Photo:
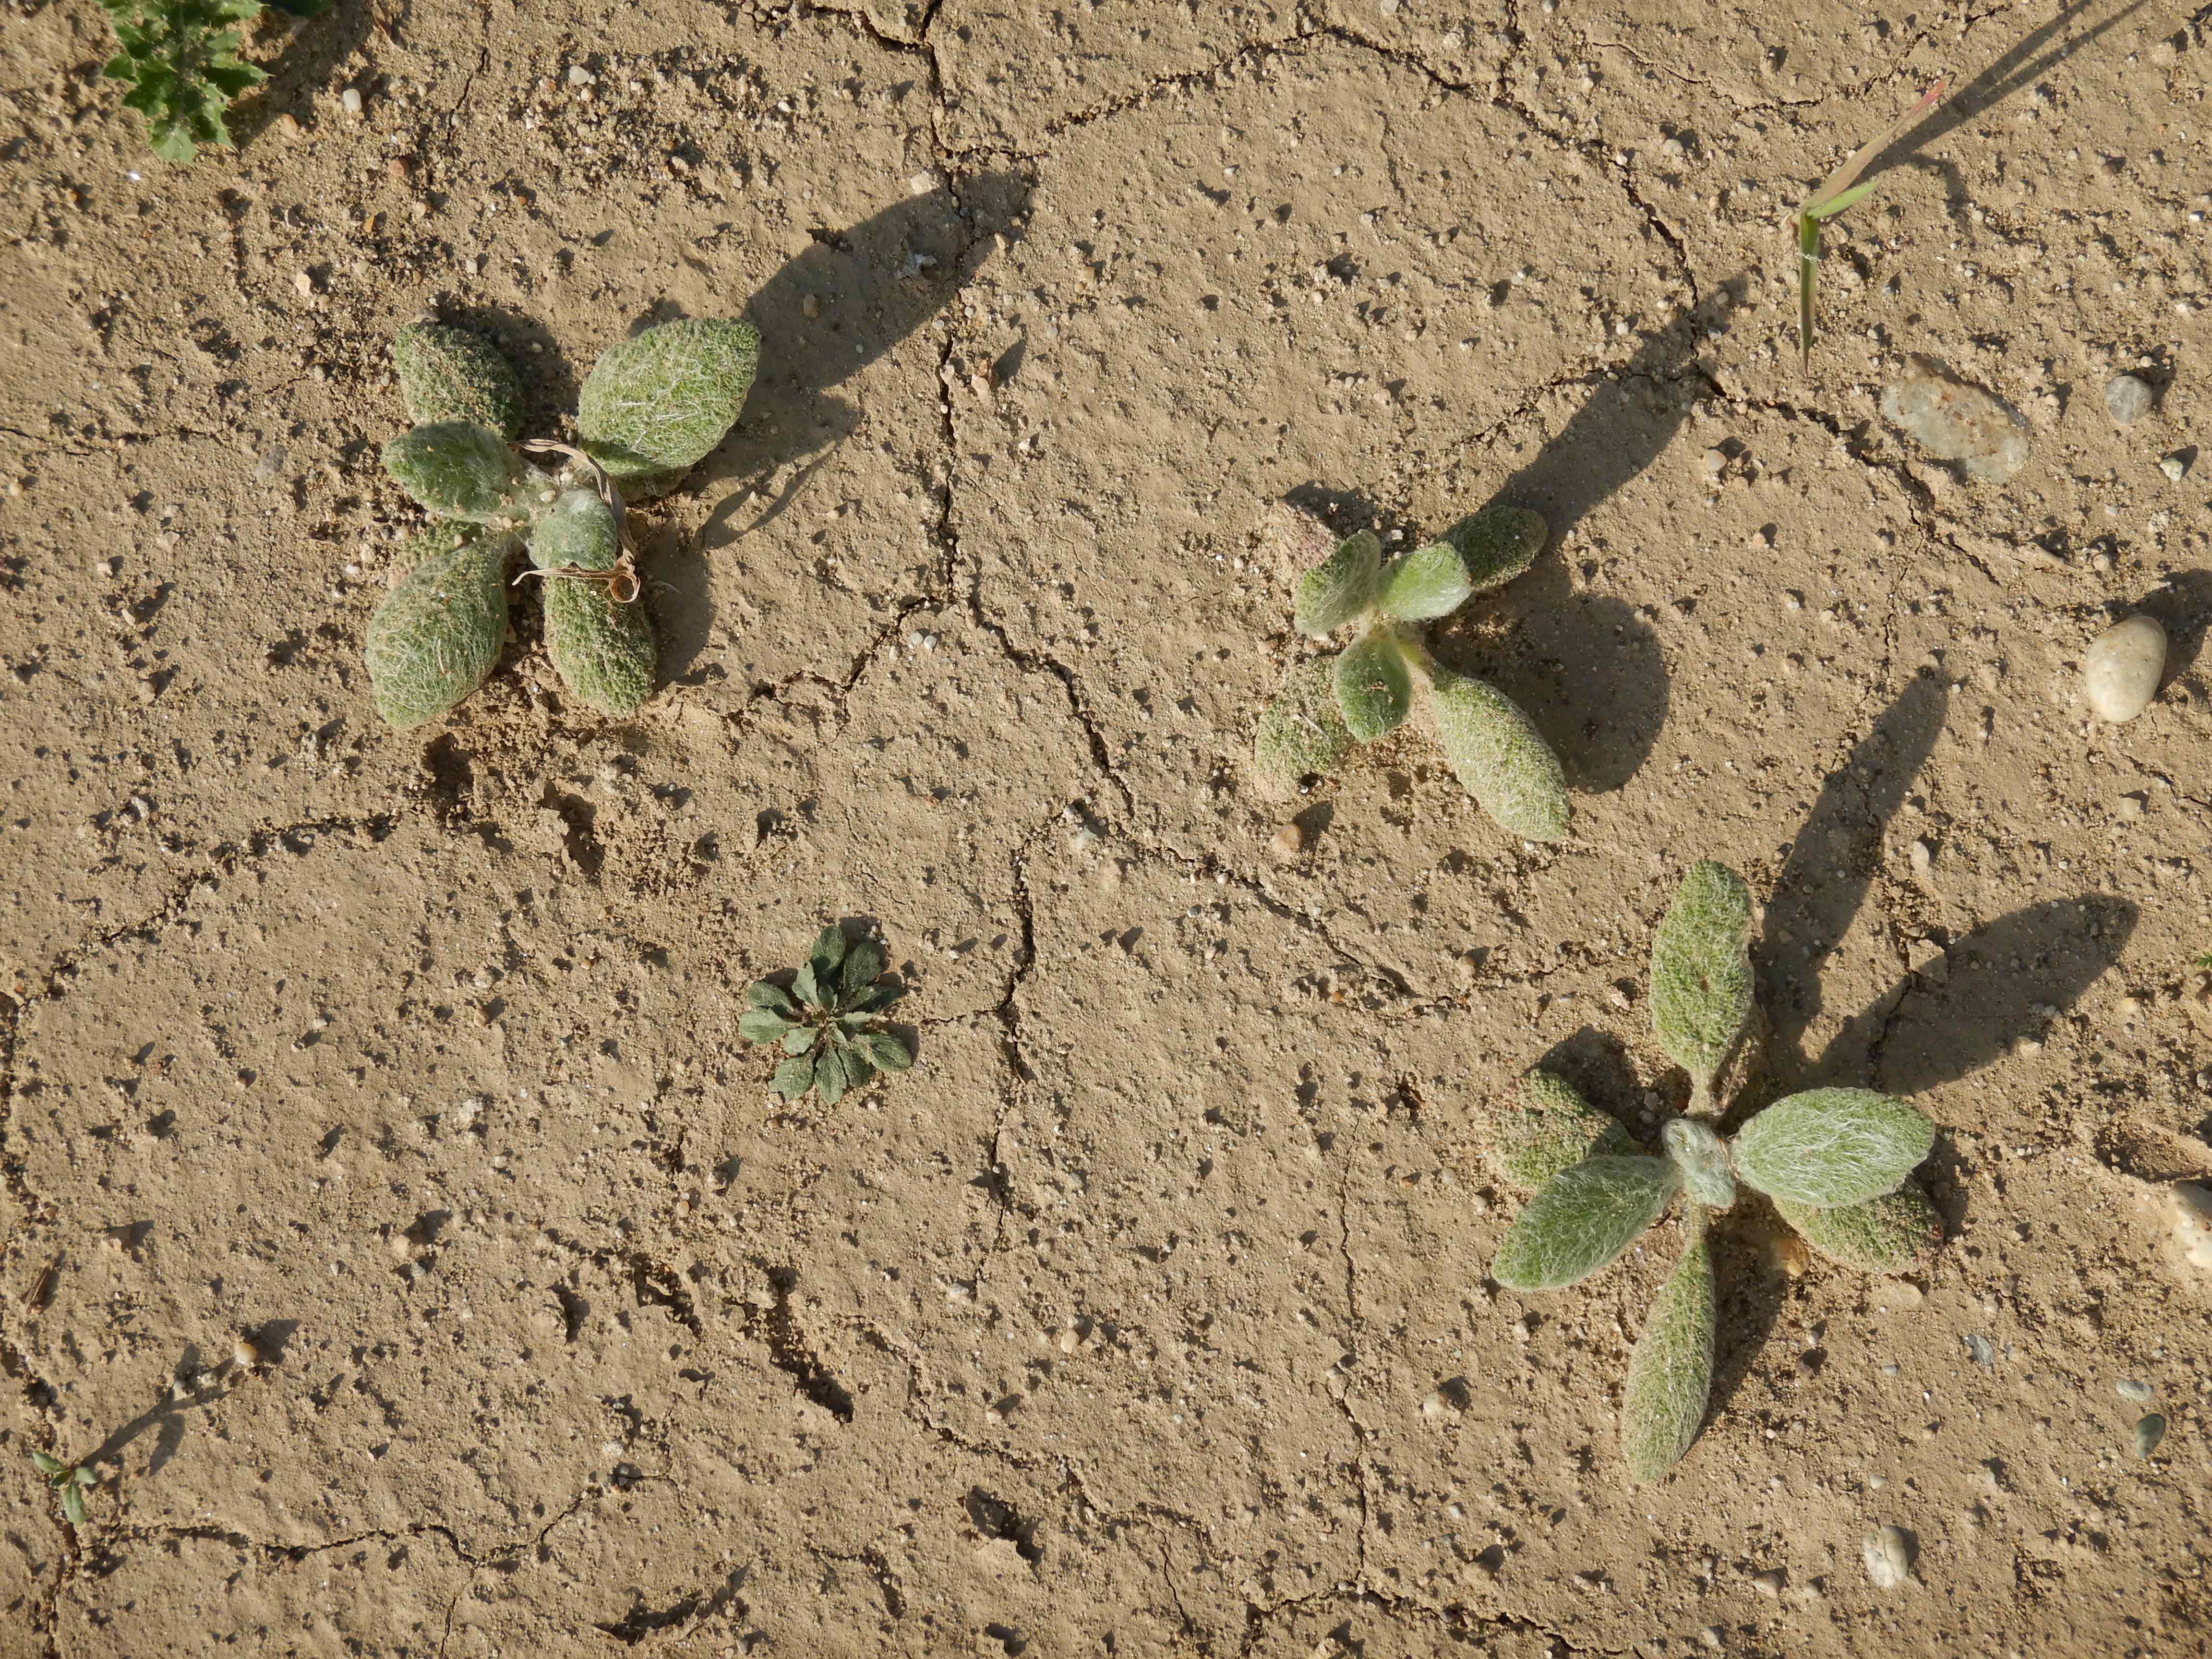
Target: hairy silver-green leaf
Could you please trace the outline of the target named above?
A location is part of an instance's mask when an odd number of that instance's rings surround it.
[[[1529,841],[1551,842],[1566,835],[1571,816],[1564,771],[1558,758],[1524,714],[1508,697],[1482,681],[1438,670],[1432,676],[1437,734],[1455,776],[1492,819],[1510,832]]]
[[[1703,860],[1689,868],[1658,928],[1651,949],[1651,1005],[1655,1032],[1662,1049],[1689,1073],[1699,1088],[1699,1104],[1742,1033],[1752,1007],[1753,978],[1748,953],[1752,902],[1741,878],[1718,863]]]
[[[816,981],[828,996],[833,1000],[838,969],[848,954],[848,944],[841,926],[832,923],[821,929],[810,946],[808,961]]]
[[[41,1474],[50,1477],[57,1477],[67,1474],[70,1467],[44,1451],[34,1449],[28,1454]]]
[[[1306,775],[1330,771],[1354,744],[1340,709],[1334,686],[1333,657],[1309,657],[1295,662],[1286,674],[1281,691],[1261,715],[1255,744],[1255,769],[1265,792],[1279,796],[1289,795]]]
[[[425,320],[405,325],[393,338],[392,353],[399,389],[411,422],[417,427],[444,422],[465,422],[498,432],[511,440],[520,435],[525,408],[523,391],[513,368],[493,344],[471,331]]]
[[[792,1022],[775,1009],[764,1007],[751,1007],[740,1016],[738,1028],[741,1036],[750,1042],[781,1042],[792,1029]]]
[[[1299,583],[1296,599],[1295,625],[1300,632],[1319,638],[1364,614],[1374,601],[1382,545],[1373,532],[1363,531],[1342,541],[1326,561],[1305,574]]]
[[[1687,1194],[1697,1204],[1717,1212],[1730,1209],[1735,1199],[1735,1187],[1723,1142],[1708,1125],[1692,1117],[1670,1120],[1662,1129],[1662,1144],[1666,1154],[1680,1172]]]
[[[862,1033],[855,1038],[855,1044],[874,1066],[887,1073],[903,1072],[912,1066],[913,1056],[904,1042],[893,1034],[884,1032]]]
[[[795,1100],[806,1093],[813,1085],[815,1076],[815,1061],[810,1057],[803,1055],[798,1058],[787,1060],[779,1065],[773,1076],[770,1088],[787,1100]]]
[[[1640,1483],[1654,1482],[1681,1459],[1697,1437],[1708,1401],[1715,1346],[1716,1302],[1714,1277],[1705,1227],[1693,1211],[1687,1248],[1656,1296],[1632,1356],[1623,1401],[1621,1433],[1624,1458],[1632,1479]]]
[[[846,1055],[836,1052],[830,1052],[817,1057],[813,1082],[823,1105],[835,1105],[842,1097],[852,1080]]]
[[[1336,657],[1333,670],[1335,695],[1346,729],[1358,741],[1370,741],[1395,729],[1405,720],[1411,702],[1411,673],[1404,650],[1399,641],[1386,630],[1377,629],[1362,635]]]
[[[518,499],[528,471],[497,433],[463,421],[418,426],[386,443],[381,455],[386,470],[416,502],[441,516],[479,523],[527,519],[527,510]]]
[[[848,946],[839,971],[839,983],[845,998],[855,997],[881,976],[886,965],[885,951],[880,942],[872,938],[863,938]]]
[[[751,982],[747,988],[747,999],[750,1006],[769,1009],[794,1020],[799,1018],[799,1010],[788,994],[772,981],[763,980]]]
[[[1888,1194],[1851,1205],[1822,1209],[1777,1197],[1775,1210],[1814,1249],[1840,1264],[1886,1275],[1908,1272],[1925,1263],[1944,1240],[1944,1224],[1932,1202],[1910,1182]]]
[[[656,653],[651,627],[642,602],[617,603],[603,582],[557,577],[541,583],[545,653],[565,684],[580,702],[603,714],[619,717],[635,712],[652,692],[655,680]]]
[[[1633,1137],[1613,1117],[1591,1105],[1565,1080],[1540,1067],[1530,1070],[1519,1081],[1512,1098],[1497,1115],[1494,1148],[1497,1162],[1508,1179],[1526,1188],[1540,1189],[1562,1170],[1592,1156],[1624,1156],[1638,1151]]]
[[[447,525],[416,536],[400,556],[415,558],[412,570],[386,593],[368,622],[364,654],[376,708],[386,721],[398,729],[416,726],[441,715],[478,688],[495,668],[507,627],[508,599],[504,570],[515,543],[510,535],[483,536]]]
[[[1562,1287],[1577,1282],[1611,1263],[1658,1218],[1680,1181],[1672,1164],[1652,1158],[1606,1156],[1590,1158],[1562,1170],[1524,1207],[1504,1238],[1492,1267],[1492,1276],[1507,1288],[1527,1291]]]
[[[73,1525],[82,1526],[87,1523],[88,1513],[82,1497],[82,1487],[72,1480],[60,1488],[64,1512],[66,1519]]]
[[[544,506],[530,532],[529,552],[532,565],[544,570],[571,566],[587,570],[607,570],[615,566],[622,554],[619,525],[612,507],[592,489],[576,488],[562,491],[551,503]]]
[[[1458,608],[1474,591],[1462,556],[1450,543],[1441,541],[1414,549],[1394,560],[1382,570],[1374,605],[1376,609],[1392,617],[1408,621],[1425,621],[1444,617]]]
[[[1440,538],[1460,553],[1472,592],[1481,592],[1498,587],[1524,573],[1543,550],[1548,537],[1548,526],[1541,514],[1529,509],[1495,502],[1460,520],[1443,532]]]
[[[781,1038],[785,1052],[790,1054],[801,1054],[814,1048],[819,1035],[812,1026],[799,1025],[787,1030]]]
[[[678,475],[713,451],[736,422],[757,368],[758,335],[750,324],[734,319],[688,319],[657,325],[610,346],[599,358],[581,388],[576,425],[582,447],[634,498],[648,492],[636,486],[656,475]]]
[[[1910,1104],[1869,1090],[1825,1087],[1789,1097],[1759,1112],[1736,1134],[1731,1150],[1736,1172],[1747,1182],[1777,1199],[1826,1209],[1854,1205],[1895,1191],[1932,1147],[1936,1127]]]

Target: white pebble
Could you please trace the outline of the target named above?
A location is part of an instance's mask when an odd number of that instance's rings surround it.
[[[2082,671],[2085,692],[2094,712],[2106,721],[2119,723],[2133,720],[2147,708],[2158,690],[2165,663],[2167,638],[2156,619],[2139,613],[2116,624],[2091,644],[2085,656]]]
[[[2123,1379],[2116,1383],[2116,1393],[2123,1399],[2135,1404],[2148,1405],[2154,1396],[2154,1391],[2149,1383],[2137,1379]]]
[[[2159,463],[2160,470],[2171,481],[2179,483],[2185,477],[2189,469],[2189,459],[2183,453],[2177,453],[2165,457]]]
[[[592,83],[593,77],[588,70],[580,64],[571,64],[567,72],[566,78],[569,85],[576,87],[588,86]]]
[[[2115,422],[2124,427],[2133,423],[2151,410],[2154,396],[2151,386],[2138,376],[2124,374],[2114,377],[2105,385],[2103,394],[2107,410]]]
[[[362,95],[357,88],[347,88],[341,94],[341,103],[345,113],[350,116],[358,117],[362,113],[363,106]]]
[[[2212,1273],[2212,1188],[2199,1183],[2183,1182],[2174,1183],[2166,1190],[2171,1208],[2172,1233],[2185,1264],[2201,1272]]]
[[[1913,1540],[1910,1533],[1889,1524],[1865,1535],[1862,1544],[1863,1557],[1869,1578],[1877,1589],[1888,1589],[1901,1586],[1910,1577],[1913,1555]]]

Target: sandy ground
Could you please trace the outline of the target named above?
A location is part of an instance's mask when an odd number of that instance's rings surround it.
[[[2206,1649],[2207,1290],[2170,1255],[2156,1182],[2207,1172],[2207,675],[2194,657],[2212,596],[2202,464],[2207,324],[2208,24],[2183,4],[1308,3],[354,4],[277,42],[240,152],[165,167],[97,75],[107,40],[90,0],[0,4],[0,1655],[2198,1655]],[[1618,1386],[1668,1239],[1583,1289],[1521,1298],[1484,1278],[1514,1201],[1484,1160],[1481,1123],[1507,1079],[1547,1053],[1642,1128],[1684,1088],[1649,1042],[1644,957],[1673,883],[1698,855],[1730,862],[1760,896],[1767,1091],[1820,1078],[1907,1091],[1945,1127],[1929,1172],[1951,1237],[1927,1273],[1886,1282],[1796,1258],[1753,1204],[1723,1234],[1721,1370],[1705,1436],[1671,1480],[1632,1490],[1618,1462]],[[566,700],[524,628],[493,682],[441,726],[395,736],[369,708],[360,642],[412,513],[375,459],[401,421],[385,342],[425,307],[491,329],[522,364],[545,433],[599,349],[645,316],[750,313],[768,342],[743,426],[647,523],[645,569],[670,683],[636,720],[610,725]],[[1547,511],[1557,534],[1534,573],[1454,623],[1448,652],[1494,675],[1561,748],[1577,790],[1572,839],[1535,849],[1492,827],[1419,741],[1386,745],[1289,806],[1250,784],[1251,727],[1289,654],[1288,581],[1256,534],[1264,503],[1297,490],[1415,533],[1498,495]],[[917,1068],[828,1109],[781,1106],[734,1030],[741,990],[836,916],[876,923],[911,985]],[[1878,392],[1912,350],[1936,354],[2022,411],[2032,455],[2009,485],[1966,486],[1881,422]],[[1787,208],[1943,72],[1963,88],[1832,239],[1814,372],[1796,367]],[[2175,633],[2171,684],[2133,725],[2091,725],[2076,673],[2084,642],[2138,605]],[[70,1528],[35,1482],[29,1449],[97,1461],[89,1524]],[[1859,1540],[1883,1523],[1917,1540],[1912,1579],[1877,1590]],[[2120,1379],[2148,1382],[2172,1431],[2139,1460]],[[2123,430],[2099,393],[2124,368],[2160,398]]]

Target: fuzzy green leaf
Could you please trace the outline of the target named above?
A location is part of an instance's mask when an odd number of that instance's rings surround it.
[[[805,1004],[817,1008],[827,1006],[827,1000],[817,982],[814,967],[811,961],[801,965],[794,975],[793,990],[796,997]]]
[[[522,388],[512,366],[491,343],[471,331],[425,320],[404,326],[394,337],[392,349],[395,374],[404,405],[415,426],[459,422],[495,431],[511,440],[520,435],[526,404]]]
[[[1529,509],[1494,502],[1449,526],[1439,538],[1459,551],[1472,592],[1480,593],[1500,586],[1524,573],[1543,550],[1548,538],[1548,526],[1541,514]]]
[[[816,981],[829,994],[836,984],[838,969],[847,956],[849,946],[842,927],[834,923],[821,929],[809,947],[809,963],[813,969]]]
[[[786,1054],[803,1054],[814,1046],[817,1036],[817,1028],[803,1024],[790,1028],[781,1035],[781,1040]]]
[[[1492,819],[1510,833],[1536,842],[1555,841],[1567,834],[1571,815],[1564,770],[1557,757],[1520,708],[1486,682],[1439,670],[1432,675],[1437,736],[1455,776]]]
[[[876,984],[850,1000],[848,1005],[849,1011],[856,1013],[872,1014],[890,1006],[905,994],[906,988],[897,981],[879,980]]]
[[[417,503],[443,517],[481,523],[513,520],[518,526],[530,516],[519,497],[527,471],[497,433],[462,421],[416,427],[386,443],[381,455],[387,471]]]
[[[661,324],[613,344],[602,354],[581,387],[576,426],[582,446],[617,481],[661,481],[656,475],[678,476],[714,449],[736,421],[757,368],[758,335],[750,324],[734,319],[691,319]],[[635,499],[649,491],[624,482],[624,495]]]
[[[907,1071],[913,1064],[913,1056],[904,1042],[896,1036],[886,1032],[861,1033],[855,1040],[855,1045],[875,1066],[886,1073],[898,1073]]]
[[[1715,1346],[1716,1295],[1711,1255],[1701,1221],[1692,1218],[1690,1244],[1659,1291],[1632,1356],[1621,1411],[1623,1453],[1632,1479],[1641,1484],[1657,1480],[1685,1455],[1697,1437],[1708,1401]]]
[[[593,571],[611,569],[622,557],[621,526],[612,508],[594,489],[578,488],[562,491],[551,503],[544,506],[530,532],[529,552],[534,568],[556,570],[567,565]]]
[[[41,1450],[33,1449],[28,1453],[34,1464],[42,1474],[51,1478],[66,1474],[70,1467]]]
[[[864,938],[849,945],[840,971],[839,982],[845,999],[850,1000],[861,994],[881,976],[886,966],[885,952],[881,943],[873,938]]]
[[[747,1000],[750,1006],[772,1011],[795,1021],[799,1016],[799,1009],[787,993],[772,981],[763,980],[751,982],[747,988]]]
[[[1935,1123],[1906,1103],[1866,1090],[1826,1087],[1794,1095],[1774,1103],[1752,1119],[1736,1136],[1730,1151],[1739,1177],[1776,1199],[1825,1209],[1852,1206],[1894,1192],[1933,1147]]]
[[[815,1086],[824,1106],[834,1106],[842,1098],[852,1079],[846,1056],[831,1051],[817,1058],[815,1069]]]
[[[1633,1137],[1612,1116],[1591,1106],[1567,1081],[1540,1067],[1530,1070],[1520,1079],[1512,1101],[1499,1112],[1494,1127],[1496,1158],[1508,1180],[1531,1190],[1540,1189],[1563,1170],[1593,1156],[1627,1156],[1638,1151]]]
[[[1474,591],[1462,556],[1450,543],[1441,541],[1414,549],[1393,561],[1382,571],[1374,606],[1387,615],[1407,621],[1426,621],[1447,616],[1463,604]]]
[[[652,693],[656,681],[657,655],[652,628],[642,601],[617,602],[603,582],[557,576],[541,583],[544,643],[546,653],[566,686],[579,702],[605,715],[621,717],[635,713]]]
[[[1741,1035],[1752,1011],[1753,976],[1748,951],[1752,901],[1741,878],[1718,863],[1701,860],[1687,871],[1654,938],[1651,956],[1651,1004],[1655,1033],[1662,1049],[1696,1079],[1701,1091],[1708,1090]]]
[[[1680,1172],[1686,1192],[1693,1202],[1711,1211],[1724,1212],[1733,1206],[1736,1192],[1725,1145],[1710,1126],[1695,1119],[1678,1117],[1668,1121],[1662,1130],[1662,1145],[1668,1157]]]
[[[1335,659],[1333,672],[1334,691],[1346,727],[1353,738],[1364,743],[1382,737],[1404,722],[1410,705],[1411,679],[1409,665],[1401,642],[1387,631],[1376,630],[1362,635]]]
[[[1318,638],[1363,615],[1373,603],[1381,560],[1382,543],[1373,532],[1364,531],[1340,543],[1332,556],[1301,579],[1297,593],[1294,623],[1299,632]]]
[[[507,626],[507,592],[504,569],[516,544],[511,535],[486,536],[443,525],[413,538],[400,557],[414,560],[413,568],[380,601],[367,629],[364,653],[376,707],[383,719],[396,728],[409,728],[441,716],[478,688],[495,668]]]
[[[1775,1210],[1814,1250],[1841,1264],[1872,1273],[1897,1275],[1923,1265],[1942,1242],[1945,1231],[1941,1216],[1925,1194],[1909,1183],[1893,1192],[1853,1205],[1820,1209],[1777,1198]]]
[[[82,1526],[87,1523],[88,1513],[83,1499],[82,1488],[72,1481],[60,1487],[63,1510],[66,1519],[73,1525]]]
[[[1574,1284],[1613,1262],[1657,1220],[1680,1182],[1672,1164],[1649,1157],[1593,1158],[1562,1170],[1522,1211],[1504,1241],[1492,1267],[1492,1277],[1508,1288],[1523,1291],[1557,1288]]]
[[[1268,793],[1287,796],[1306,775],[1331,771],[1354,744],[1338,703],[1334,675],[1334,657],[1302,658],[1289,668],[1281,691],[1261,715],[1255,744],[1255,771]]]
[[[815,1060],[804,1055],[781,1062],[775,1070],[771,1083],[771,1089],[787,1101],[799,1099],[813,1086],[815,1076]]]
[[[738,1029],[741,1036],[749,1042],[764,1043],[781,1041],[791,1030],[793,1023],[778,1012],[766,1007],[750,1008],[739,1018]]]

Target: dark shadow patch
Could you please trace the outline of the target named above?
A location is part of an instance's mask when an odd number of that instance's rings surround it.
[[[527,313],[500,305],[447,305],[438,307],[439,320],[466,329],[490,341],[515,370],[524,389],[526,406],[524,426],[526,435],[564,432],[577,404],[580,379],[572,361],[548,327]]]
[[[2000,1057],[2020,1038],[2040,1035],[2048,1019],[2037,1008],[2066,1010],[2117,962],[2136,926],[2137,908],[2124,900],[2094,894],[2030,906],[2007,915],[1955,942],[1948,949],[1948,975],[1941,986],[1908,979],[1891,995],[1900,996],[1877,1054],[1869,1054],[1850,1030],[1840,1033],[1814,1068],[1820,1078],[1843,1082],[1863,1078],[1888,1092],[1908,1096],[1959,1080]]]
[[[388,33],[406,9],[404,0],[338,0],[317,17],[295,21],[273,9],[264,11],[251,38],[257,49],[287,37],[273,58],[257,50],[252,54],[269,77],[232,105],[226,123],[238,148],[243,151],[281,114],[291,112],[305,131],[297,142],[305,144],[318,118],[313,102],[316,93],[333,84],[337,71],[359,52],[374,26]]]
[[[2160,587],[2148,593],[2135,610],[2156,620],[2167,635],[2167,650],[2161,685],[2170,683],[2187,674],[2197,664],[2209,623],[2212,623],[2212,570],[2193,569],[2175,573],[2166,577]]]
[[[1914,679],[1825,782],[1776,879],[1754,952],[1760,1007],[1767,1021],[1765,1060],[1778,1082],[1792,1087],[1806,1068],[1802,1039],[1822,1006],[1819,970],[1854,919],[1880,864],[1884,829],[1905,797],[1911,779],[1931,752],[1948,712],[1948,693],[1941,679],[1924,674]]]
[[[963,1501],[963,1507],[975,1530],[985,1538],[1013,1542],[1019,1556],[1035,1569],[1045,1553],[1043,1546],[1035,1540],[1036,1522],[1025,1520],[1012,1505],[978,1487],[972,1487]]]
[[[1711,1235],[1716,1285],[1716,1330],[1715,1367],[1701,1437],[1732,1406],[1747,1380],[1756,1372],[1788,1294],[1788,1280],[1766,1257],[1763,1249],[1746,1237],[1745,1218],[1755,1212],[1775,1235],[1789,1231],[1762,1196],[1740,1186],[1738,1203],[1729,1217],[1731,1225],[1715,1229]]]
[[[1613,1115],[1627,1127],[1636,1130],[1647,1124],[1650,1115],[1642,1104],[1644,1090],[1627,1047],[1612,1034],[1585,1024],[1547,1051],[1535,1065],[1571,1085],[1588,1103]]]

